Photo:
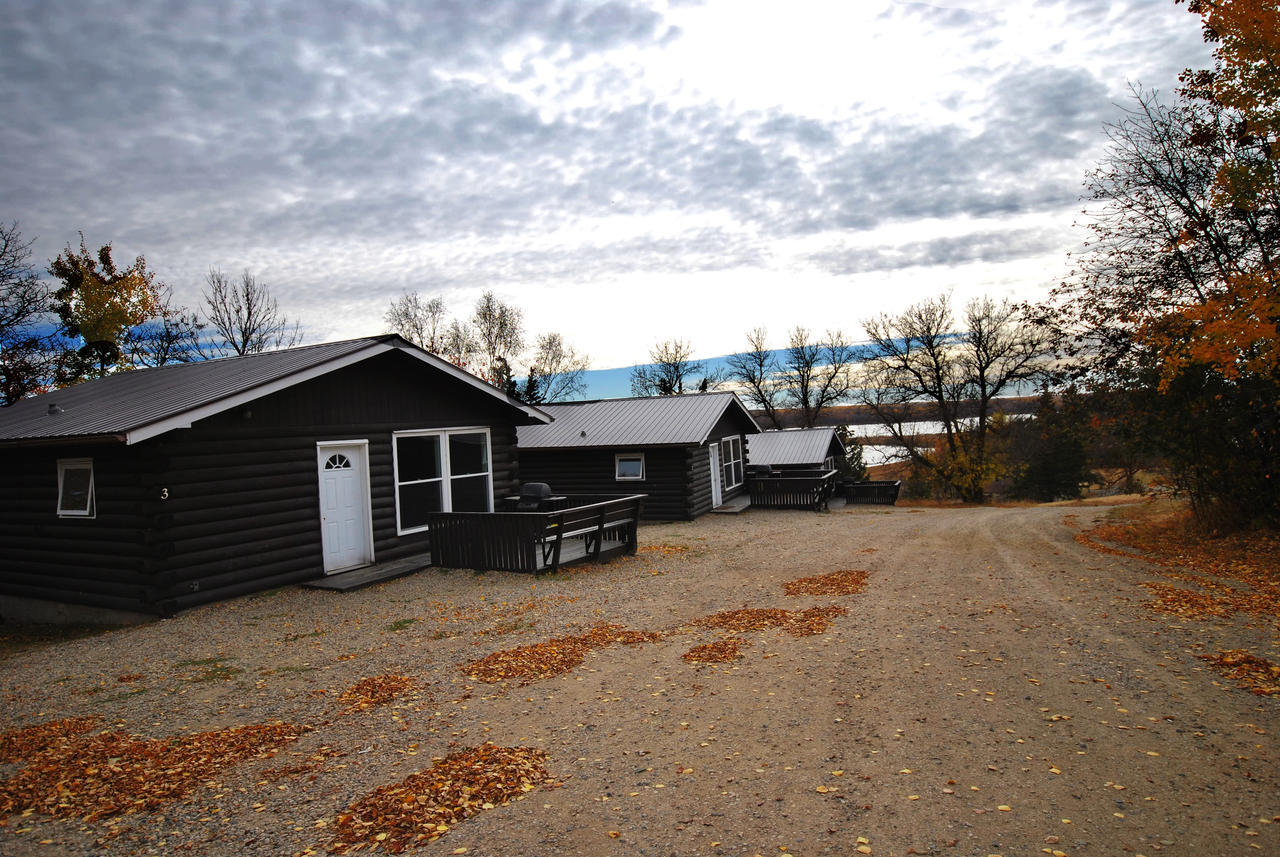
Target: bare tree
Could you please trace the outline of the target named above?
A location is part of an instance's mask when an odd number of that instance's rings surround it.
[[[731,356],[727,359],[728,369],[726,380],[738,384],[743,398],[751,405],[764,412],[774,428],[782,428],[778,412],[782,405],[783,381],[780,367],[772,350],[767,347],[767,330],[760,327],[747,332],[748,350]]]
[[[538,337],[535,355],[529,367],[524,390],[520,397],[530,403],[556,402],[568,400],[582,395],[586,389],[584,374],[589,368],[590,362],[587,356],[578,354],[572,347],[565,343],[560,333],[552,332]]]
[[[440,354],[443,350],[445,337],[448,331],[446,310],[443,300],[437,297],[424,301],[417,291],[403,293],[400,298],[393,300],[384,316],[384,320],[391,330],[433,354]]]
[[[206,279],[208,291],[203,292],[207,323],[216,337],[207,344],[213,356],[244,355],[294,346],[303,340],[298,321],[291,322],[280,311],[276,300],[265,283],[260,282],[246,269],[237,281],[229,280],[219,269],[211,269]]]
[[[796,327],[791,331],[782,361],[783,376],[782,385],[782,400],[800,412],[803,427],[810,428],[815,426],[824,410],[846,398],[851,387],[850,368],[857,352],[841,330],[828,330],[824,342],[815,342],[806,328]]]
[[[674,339],[660,342],[651,349],[649,355],[651,364],[633,367],[631,375],[631,392],[637,396],[670,395],[684,395],[687,385],[700,393],[718,387],[721,380],[716,373],[707,371],[704,362],[692,360],[692,344],[681,340]]]
[[[0,405],[9,405],[20,399],[44,389],[50,382],[56,363],[58,350],[47,332],[51,318],[48,312],[51,295],[49,289],[30,262],[32,241],[24,241],[16,221],[7,226],[0,224]]]
[[[127,359],[132,366],[158,366],[174,363],[194,362],[204,358],[201,353],[201,333],[205,326],[196,313],[182,306],[174,306],[171,287],[161,284],[159,291],[159,303],[153,318],[133,331],[127,342]]]
[[[475,339],[484,362],[481,374],[493,383],[500,374],[499,359],[505,361],[507,365],[523,350],[523,313],[519,308],[501,301],[490,291],[486,291],[477,302],[471,321]]]
[[[471,326],[465,322],[453,320],[443,335],[442,339],[440,356],[457,366],[470,371],[480,353],[479,345]]]
[[[914,463],[929,470],[967,502],[982,502],[985,482],[994,474],[986,443],[993,400],[1012,389],[1018,383],[1043,373],[1048,352],[1044,331],[1023,319],[1020,309],[1006,300],[998,303],[988,298],[975,299],[966,306],[962,329],[956,332],[948,294],[916,304],[897,316],[883,315],[865,322],[873,353],[865,360],[858,390],[859,401],[869,407]],[[942,441],[936,450],[911,424],[924,419],[938,422]],[[966,406],[974,416],[964,417]]]

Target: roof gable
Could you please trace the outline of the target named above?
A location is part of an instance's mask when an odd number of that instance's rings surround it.
[[[725,392],[608,400],[544,405],[540,408],[554,419],[550,425],[529,425],[518,428],[518,446],[524,449],[676,445],[698,445],[705,443],[713,428],[726,413],[737,409],[754,432],[759,432],[759,425],[734,393]]]
[[[537,409],[522,404],[472,375],[392,334],[244,356],[122,372],[27,399],[0,410],[0,443],[46,442],[60,440],[115,439],[131,444],[174,430],[189,427],[196,421],[396,349],[414,357],[438,371],[463,381],[525,415],[527,419],[545,422],[550,418]]]

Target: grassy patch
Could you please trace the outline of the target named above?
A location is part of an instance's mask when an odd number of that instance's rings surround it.
[[[225,663],[233,658],[215,657],[214,658],[196,659],[180,661],[176,665],[179,669],[195,667],[200,668],[182,678],[186,681],[196,683],[224,680],[228,680],[243,671],[239,668]]]
[[[417,621],[417,619],[413,617],[398,620],[385,627],[385,630],[391,632],[399,632],[409,627]]]

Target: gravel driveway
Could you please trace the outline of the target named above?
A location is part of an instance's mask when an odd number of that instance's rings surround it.
[[[1239,614],[1203,623],[1155,614],[1143,606],[1159,567],[1083,547],[1073,536],[1107,509],[1058,506],[972,509],[852,508],[824,514],[765,510],[641,528],[639,556],[549,577],[433,570],[350,594],[289,588],[200,609],[152,624],[12,651],[0,660],[0,698],[7,730],[69,717],[94,717],[92,728],[155,739],[280,721],[298,728],[271,758],[251,758],[212,775],[154,809],[91,822],[38,811],[12,815],[0,829],[0,855],[177,854],[293,855],[329,847],[338,817],[365,795],[430,767],[433,759],[488,743],[546,751],[547,782],[456,824],[412,852],[427,855],[1006,855],[1280,855],[1280,776],[1276,764],[1280,698],[1254,696],[1213,671],[1198,655],[1237,648],[1280,662],[1280,619]],[[580,635],[605,622],[660,635],[659,639],[591,648],[580,665],[547,679],[484,683],[464,665],[499,651]],[[801,637],[784,626],[748,631],[692,625],[699,618],[741,608],[801,609],[845,607],[824,632]],[[864,591],[844,596],[786,596],[787,581],[844,570],[869,571]],[[407,676],[409,688],[385,705],[340,698],[359,681],[379,676]],[[740,660],[699,664],[681,656],[696,646],[730,638],[739,640]],[[0,768],[11,777],[35,756]]]

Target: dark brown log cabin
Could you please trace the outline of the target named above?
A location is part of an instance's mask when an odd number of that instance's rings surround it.
[[[124,372],[0,408],[0,445],[8,447],[8,465],[0,491],[0,541],[5,547],[0,573],[0,614],[12,618],[54,602],[108,610],[164,615],[190,606],[428,551],[425,515],[432,510],[492,511],[497,498],[518,490],[515,427],[549,418],[393,334],[256,355]]]
[[[543,405],[539,407],[554,419],[550,425],[527,425],[518,430],[522,482],[547,482],[556,494],[585,494],[644,493],[643,517],[650,520],[690,520],[745,492],[745,468],[749,439],[761,429],[734,393],[708,393],[676,396],[622,399]]]

